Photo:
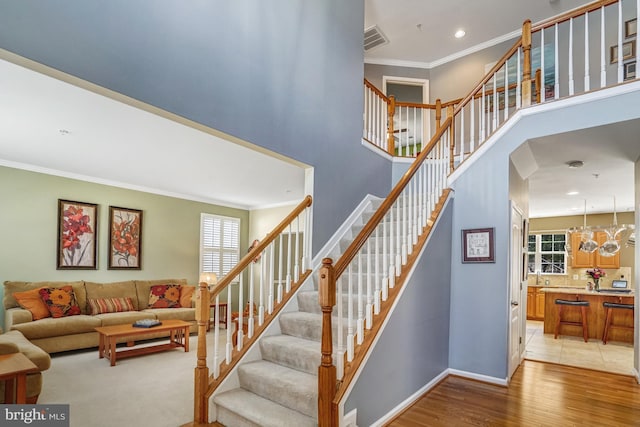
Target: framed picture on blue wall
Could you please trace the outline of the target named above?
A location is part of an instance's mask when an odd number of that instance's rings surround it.
[[[494,228],[482,228],[480,229],[466,229],[462,230],[462,263],[491,263],[495,262],[495,251]]]

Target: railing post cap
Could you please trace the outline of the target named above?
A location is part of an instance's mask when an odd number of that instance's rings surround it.
[[[333,262],[332,258],[327,257],[322,259],[322,263],[324,266],[331,265]]]

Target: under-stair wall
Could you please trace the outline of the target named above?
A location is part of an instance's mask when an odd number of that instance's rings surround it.
[[[498,382],[505,382],[507,374],[508,298],[508,239],[510,227],[509,220],[509,159],[512,152],[529,139],[640,118],[640,82],[635,82],[521,110],[493,135],[483,147],[450,176],[449,185],[454,190],[456,202],[453,215],[452,246],[450,369]],[[495,264],[461,264],[461,229],[495,227]],[[603,150],[608,149],[603,142]]]
[[[355,382],[344,407],[345,415],[357,408],[357,426],[369,426],[389,418],[399,406],[404,407],[403,402],[416,394],[420,395],[431,381],[447,371],[449,347],[449,315],[452,218],[455,200],[450,198],[437,221],[409,280],[405,285],[392,314],[389,318],[359,376]]]

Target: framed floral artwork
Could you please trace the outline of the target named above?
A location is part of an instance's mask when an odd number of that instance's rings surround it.
[[[94,204],[58,199],[58,227],[57,250],[57,269],[97,269],[97,260],[96,256],[97,244],[98,205]]]
[[[142,225],[143,213],[141,210],[110,206],[109,209],[109,242],[108,269],[141,269],[141,259]]]

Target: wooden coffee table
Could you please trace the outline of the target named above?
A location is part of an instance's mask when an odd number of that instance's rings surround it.
[[[179,347],[183,347],[185,352],[189,352],[189,333],[190,323],[180,320],[163,320],[161,325],[148,328],[142,328],[134,327],[129,324],[98,327],[94,329],[99,333],[99,358],[109,358],[111,366],[115,366],[117,360],[122,358],[153,353]],[[129,337],[133,339],[137,337],[141,338],[164,331],[169,331],[169,343],[165,343],[130,349],[116,351],[116,342],[118,338]]]

